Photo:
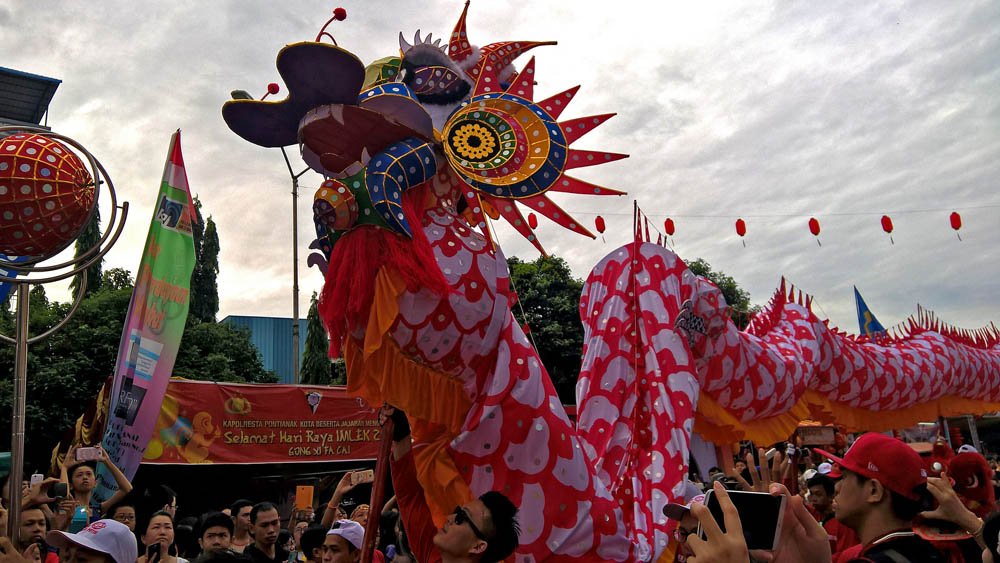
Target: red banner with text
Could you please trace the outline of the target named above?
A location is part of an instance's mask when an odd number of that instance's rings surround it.
[[[343,387],[318,387],[295,385],[231,384],[170,379],[153,435],[142,462],[148,464],[235,464],[365,460],[376,458],[381,431],[377,421],[377,412],[360,399],[347,397]]]

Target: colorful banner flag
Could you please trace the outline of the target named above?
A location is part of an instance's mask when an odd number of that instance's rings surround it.
[[[885,329],[869,309],[856,287],[854,287],[860,334],[870,337],[876,335],[885,333]]]
[[[240,464],[371,460],[377,457],[381,429],[376,411],[361,399],[347,396],[344,388],[290,385],[233,384],[173,379],[169,383],[153,434],[142,460],[143,464]]]
[[[196,216],[190,195],[181,152],[179,129],[173,136],[154,213],[152,218],[122,336],[115,372],[109,416],[102,443],[110,458],[129,479],[133,478],[153,433],[176,357],[188,314],[190,281],[195,262],[192,222]],[[108,499],[117,487],[113,477],[102,464],[98,476],[97,499]]]

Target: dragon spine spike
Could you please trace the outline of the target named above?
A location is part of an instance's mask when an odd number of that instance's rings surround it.
[[[481,48],[481,62],[489,62],[495,69],[498,75],[506,79],[506,74],[512,62],[525,52],[536,47],[544,45],[555,45],[556,41],[535,42],[537,41],[506,41],[489,44]],[[475,74],[471,78],[476,79]]]
[[[485,215],[480,198],[479,192],[467,186],[463,196],[468,206],[468,210],[473,217],[474,221],[472,226],[482,228],[486,225],[486,220]]]
[[[450,58],[457,63],[461,63],[472,54],[472,48],[467,38],[466,18],[470,0],[466,0],[465,6],[449,40],[447,52]]]
[[[577,168],[597,165],[615,161],[620,159],[629,158],[627,154],[605,152],[573,149],[569,149],[567,152],[566,170]]]
[[[564,174],[551,186],[550,191],[588,195],[624,195],[627,193],[616,190],[591,184]]]
[[[500,215],[506,219],[511,225],[539,251],[542,256],[548,256],[537,237],[527,224],[527,222],[517,207],[515,200],[498,198],[487,195],[482,195],[483,199],[495,208]]]
[[[571,144],[582,136],[600,125],[608,119],[616,115],[615,113],[596,115],[579,118],[557,123],[565,134],[567,145]]]
[[[412,48],[411,44],[407,42],[403,35],[402,31],[400,31],[399,36],[399,43],[400,51],[405,54],[408,50]]]
[[[484,93],[496,92],[500,91],[497,66],[484,58],[479,65],[471,69],[475,74],[476,86],[472,96],[477,96]]]
[[[511,82],[506,91],[507,93],[516,95],[529,100],[533,100],[535,57],[531,57],[529,61],[521,71],[511,78]]]
[[[415,31],[414,40],[414,45],[422,44],[424,42],[421,38],[420,35],[420,31],[419,29]]]
[[[557,119],[579,90],[581,86],[577,85],[569,89],[537,103],[537,105],[543,108],[553,119]]]
[[[570,216],[556,204],[543,194],[536,196],[520,199],[520,202],[552,220],[562,226],[570,230],[591,238],[597,238],[590,231],[585,228],[577,221]]]
[[[429,33],[424,39],[424,44],[432,44],[432,33]]]

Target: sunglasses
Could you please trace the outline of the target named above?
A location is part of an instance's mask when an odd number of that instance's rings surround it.
[[[465,509],[459,506],[454,509],[454,521],[456,525],[462,525],[463,523],[467,523],[477,538],[484,541],[489,541],[482,533],[472,521],[469,515]]]

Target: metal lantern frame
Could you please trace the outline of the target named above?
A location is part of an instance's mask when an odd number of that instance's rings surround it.
[[[120,237],[127,217],[129,204],[125,200],[119,205],[114,185],[102,164],[81,144],[72,138],[40,128],[14,126],[0,128],[0,134],[33,133],[66,143],[86,157],[96,191],[94,205],[88,217],[88,223],[97,209],[101,184],[105,184],[111,198],[112,210],[105,233],[95,245],[71,260],[52,265],[41,265],[70,245],[79,235],[56,250],[18,262],[0,260],[0,268],[17,273],[24,277],[0,275],[0,282],[10,283],[17,291],[17,307],[15,319],[15,334],[13,338],[0,333],[0,340],[15,345],[15,363],[13,393],[11,443],[11,467],[9,478],[11,489],[11,504],[8,514],[8,537],[15,538],[21,523],[21,505],[20,484],[23,479],[25,410],[27,375],[27,345],[36,343],[55,333],[67,323],[79,307],[87,288],[86,275],[82,275],[74,302],[63,319],[44,333],[32,337],[28,336],[30,286],[60,281],[81,274],[103,258]],[[29,278],[25,276],[39,275],[43,277]]]

